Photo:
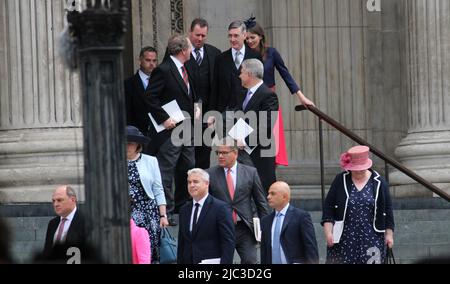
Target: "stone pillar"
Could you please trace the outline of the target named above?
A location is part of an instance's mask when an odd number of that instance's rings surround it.
[[[0,204],[15,203],[49,202],[56,185],[69,183],[79,190],[79,199],[84,199],[80,185],[83,181],[83,167],[80,105],[79,76],[65,69],[58,54],[58,38],[64,26],[64,1],[20,1],[6,0],[0,2],[0,178]]]
[[[71,33],[76,40],[79,59],[79,67],[82,80],[83,122],[85,168],[86,206],[87,228],[89,233],[88,242],[106,263],[131,263],[131,246],[129,226],[130,219],[127,174],[125,124],[125,101],[123,89],[123,71],[122,58],[123,44],[122,39],[126,29],[126,9],[123,5],[122,0],[111,1],[110,5],[103,1],[87,1],[87,9],[81,12],[74,12],[67,15]]]
[[[450,5],[449,1],[431,0],[407,0],[405,4],[405,34],[406,38],[405,47],[407,93],[408,97],[408,134],[398,146],[395,153],[400,162],[437,186],[449,192],[450,188],[450,55],[450,37],[449,33],[450,21]],[[398,185],[395,190],[396,196],[431,196],[432,192],[417,184],[402,174],[396,172],[391,175],[391,184]]]

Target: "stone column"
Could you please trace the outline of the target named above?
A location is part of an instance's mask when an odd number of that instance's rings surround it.
[[[130,219],[127,175],[125,121],[125,99],[123,89],[123,66],[122,62],[123,36],[126,31],[126,9],[123,4],[123,0],[107,2],[98,0],[87,2],[87,9],[81,12],[69,13],[68,18],[71,34],[76,39],[82,85],[84,152],[85,161],[86,213],[88,237],[88,242],[106,263],[131,263],[131,246],[129,226]]]
[[[405,4],[405,43],[406,75],[408,102],[408,135],[401,141],[396,150],[396,155],[401,162],[421,176],[444,190],[450,190],[450,52],[450,37],[449,33],[450,21],[450,2],[443,0],[407,0]],[[431,192],[418,185],[402,174],[395,172],[391,177],[391,184],[398,185],[394,193],[398,196],[432,196]]]
[[[0,2],[0,178],[0,203],[50,202],[53,189],[59,184],[70,184],[79,189],[83,182],[83,167],[80,105],[79,76],[67,70],[63,65],[58,53],[58,38],[64,26],[64,1],[43,1],[39,0],[23,1],[5,0]],[[79,195],[84,193],[79,190]]]

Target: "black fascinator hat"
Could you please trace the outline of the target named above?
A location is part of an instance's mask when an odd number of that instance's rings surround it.
[[[250,18],[244,21],[245,24],[247,29],[248,30],[252,28],[256,25],[256,17],[253,16],[253,13]]]

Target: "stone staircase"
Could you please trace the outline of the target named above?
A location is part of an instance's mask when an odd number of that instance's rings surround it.
[[[394,254],[398,263],[413,263],[425,259],[443,257],[450,259],[450,204],[438,198],[421,198],[419,199],[394,199],[393,202],[396,227],[394,238]],[[47,225],[50,218],[51,207],[39,208],[25,214],[17,214],[19,210],[4,210],[0,205],[0,215],[5,216],[13,235],[13,242],[11,247],[14,259],[20,263],[29,263],[36,252],[42,251]],[[322,228],[320,224],[321,214],[320,200],[294,200],[293,204],[310,212],[313,220],[319,249],[320,263],[325,263],[326,247]],[[171,232],[177,237],[177,227],[170,227]],[[239,257],[235,256],[235,263],[239,263]],[[10,211],[10,216],[4,214]]]

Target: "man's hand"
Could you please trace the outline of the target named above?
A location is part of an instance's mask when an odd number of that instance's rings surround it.
[[[171,118],[167,119],[163,124],[163,125],[165,128],[165,129],[169,130],[174,128],[176,127],[176,123],[175,120],[174,120]]]

